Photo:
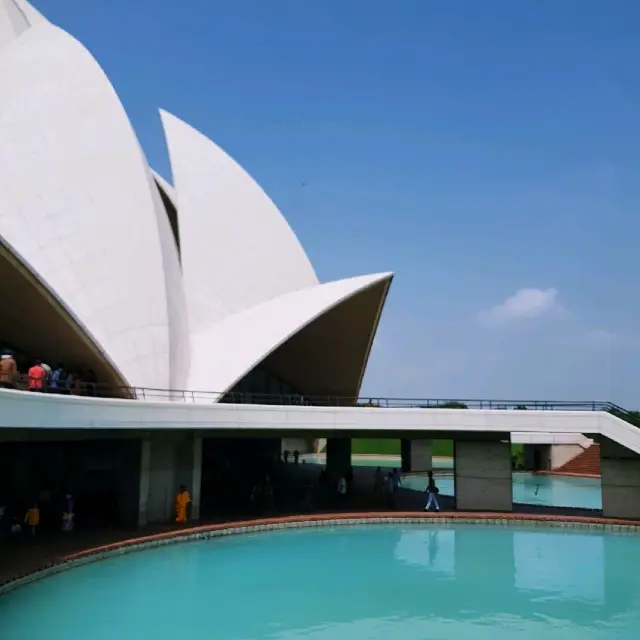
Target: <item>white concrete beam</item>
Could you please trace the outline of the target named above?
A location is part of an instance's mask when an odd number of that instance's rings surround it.
[[[603,435],[640,454],[640,429],[606,412],[588,411],[533,411],[342,407],[213,404],[209,405],[168,402],[148,402],[28,393],[8,390],[0,390],[0,428],[53,429],[114,429],[159,430],[182,428],[198,430],[202,429],[223,431],[249,429],[256,431],[327,432],[334,431],[379,432],[388,435],[393,432],[416,432],[416,438],[438,438],[441,433],[510,433],[514,432]]]

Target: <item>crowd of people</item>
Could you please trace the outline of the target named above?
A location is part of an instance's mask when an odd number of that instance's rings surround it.
[[[37,358],[27,370],[26,375],[20,372],[14,355],[9,351],[5,351],[0,357],[0,387],[7,388],[25,390],[32,392],[65,394],[66,395],[97,395],[97,379],[95,373],[90,369],[86,371],[66,369],[63,363],[58,363],[53,367]]]
[[[326,468],[322,469],[315,480],[309,479],[306,485],[303,501],[303,510],[310,511],[320,508],[336,507],[341,510],[355,502],[354,498],[355,484],[353,467],[349,466],[342,474],[330,473]],[[380,466],[374,470],[371,491],[375,505],[383,505],[390,509],[396,509],[398,500],[398,493],[403,485],[403,477],[401,471],[397,468],[384,472]],[[438,500],[439,491],[432,471],[428,471],[426,484],[424,510],[429,512],[432,508],[437,512],[441,511]],[[283,457],[285,464],[288,460],[289,452],[285,451]],[[298,463],[298,452],[294,452],[294,461]],[[361,486],[366,494],[369,488]]]
[[[25,509],[24,505],[9,504],[5,501],[0,500],[0,540],[17,539],[26,536],[34,539],[43,525],[50,530],[55,528],[64,532],[73,531],[75,514],[74,500],[71,494],[66,492],[60,500],[54,500],[48,491],[40,492],[39,500],[33,501]]]
[[[204,478],[199,492],[202,497],[202,506],[198,505],[198,514],[205,518],[267,516],[283,513],[304,513],[382,508],[387,509],[406,508],[408,503],[417,506],[411,497],[412,492],[399,497],[405,479],[399,469],[383,470],[380,466],[373,470],[348,466],[342,470],[307,464],[297,451],[287,452],[280,458],[263,458],[244,465],[242,457],[236,461],[224,457],[214,464],[208,465],[208,481]],[[75,515],[74,500],[66,485],[55,491],[39,491],[35,500],[23,499],[5,502],[0,498],[0,537],[29,538],[37,536],[39,531],[73,531]],[[187,486],[180,486],[175,495],[175,523],[184,526],[192,519],[191,509],[193,503]],[[423,506],[426,512],[432,508],[439,512],[438,491],[433,473],[429,471]],[[81,526],[95,525],[85,506]],[[292,459],[295,464],[286,464]]]
[[[301,508],[304,513],[318,510],[356,508],[363,498],[368,503],[365,493],[372,495],[374,504],[393,510],[397,508],[399,491],[403,485],[403,476],[398,468],[385,472],[379,467],[375,470],[370,488],[360,485],[357,496],[353,467],[348,467],[343,474],[332,473],[323,467],[319,473],[307,478],[302,489],[299,482],[291,482],[291,478],[275,470],[258,475],[252,485],[249,502],[251,512],[256,515],[261,514],[266,515],[278,510],[287,509],[297,510]],[[438,499],[439,490],[432,472],[428,471],[426,484],[424,510],[441,511]],[[283,461],[289,460],[286,453]]]
[[[357,499],[353,499],[355,485],[354,481],[353,468],[349,467],[344,474],[330,474],[325,467],[312,477],[308,477],[304,485],[296,485],[296,491],[291,493],[292,486],[280,473],[264,473],[255,477],[245,504],[254,516],[263,516],[290,509],[307,512],[356,507]],[[26,505],[9,505],[0,499],[0,539],[28,537],[35,537],[43,524],[48,531],[55,529],[70,533],[74,528],[75,509],[73,496],[68,493],[53,498],[49,492],[40,492],[38,500]],[[379,466],[374,472],[371,488],[375,503],[390,509],[396,509],[396,496],[403,483],[403,476],[397,468],[385,474]],[[175,523],[185,526],[191,518],[191,496],[186,486],[180,486],[175,499]],[[437,497],[439,492],[432,472],[429,471],[424,511],[428,511],[433,507],[436,512],[440,510]],[[218,515],[224,515],[225,508]]]

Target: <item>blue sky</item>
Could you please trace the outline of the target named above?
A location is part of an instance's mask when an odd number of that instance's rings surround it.
[[[103,66],[122,99],[152,165],[169,178],[168,162],[157,107],[165,108],[197,127],[237,159],[270,194],[294,228],[323,280],[389,270],[396,273],[362,392],[372,395],[421,398],[610,399],[629,407],[640,407],[640,314],[637,245],[640,234],[640,74],[640,4],[635,0],[440,1],[432,0],[192,0],[180,3],[164,0],[34,0],[34,6],[85,44]]]

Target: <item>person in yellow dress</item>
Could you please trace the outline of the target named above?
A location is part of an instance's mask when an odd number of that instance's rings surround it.
[[[29,527],[29,530],[32,536],[35,536],[37,528],[40,523],[40,512],[37,502],[32,507],[27,510],[24,520],[25,524]]]
[[[182,484],[176,497],[176,523],[181,524],[186,524],[188,519],[187,516],[187,506],[191,503],[191,499],[186,487]]]

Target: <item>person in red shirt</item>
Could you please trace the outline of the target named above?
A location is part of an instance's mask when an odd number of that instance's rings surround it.
[[[44,380],[46,376],[46,372],[40,360],[36,360],[35,364],[28,370],[28,390],[34,392],[44,392]]]

